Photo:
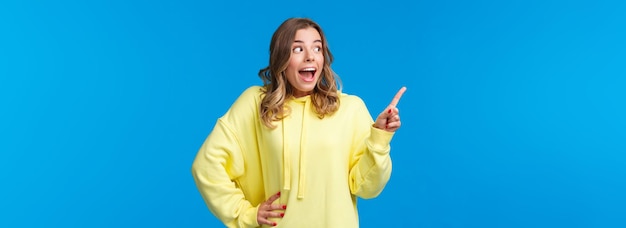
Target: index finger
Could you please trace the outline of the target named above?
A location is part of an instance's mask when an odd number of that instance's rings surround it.
[[[279,193],[273,195],[266,201],[268,204],[272,204],[273,202],[279,198],[280,198],[280,192],[277,192]]]
[[[390,104],[390,106],[394,106],[393,107],[397,106],[398,103],[403,94],[406,90],[406,87],[402,87],[396,94],[392,100]]]

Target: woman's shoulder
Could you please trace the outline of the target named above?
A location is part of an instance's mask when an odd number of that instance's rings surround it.
[[[240,102],[249,103],[249,102],[256,103],[261,99],[261,95],[263,94],[262,88],[264,87],[256,85],[255,85],[247,88],[239,95],[236,102]]]
[[[346,93],[342,91],[340,93],[340,98],[343,103],[345,101],[350,102],[363,102],[363,101],[358,95]]]
[[[240,97],[249,97],[253,98],[256,97],[260,97],[260,95],[264,92],[262,91],[263,87],[262,86],[254,85],[247,88],[241,93]]]
[[[345,106],[353,108],[360,108],[365,107],[365,104],[361,97],[357,96],[357,95],[341,92],[339,98],[340,96],[340,106]]]
[[[241,93],[233,104],[231,108],[231,109],[242,110],[252,110],[256,109],[256,108],[260,102],[261,98],[262,93],[263,94],[261,86],[258,86],[254,85],[256,86],[251,86],[247,88]]]

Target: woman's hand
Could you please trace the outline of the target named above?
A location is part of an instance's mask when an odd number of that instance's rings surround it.
[[[259,225],[263,225],[264,224],[272,226],[277,226],[276,222],[271,221],[267,218],[281,218],[284,216],[284,212],[273,212],[276,210],[285,210],[287,205],[272,204],[274,201],[280,197],[280,192],[276,193],[278,194],[273,195],[266,201],[260,204],[257,215],[257,221]]]
[[[374,124],[374,127],[385,130],[389,132],[394,132],[400,128],[401,124],[400,120],[399,111],[396,107],[399,101],[403,94],[406,90],[406,87],[402,87],[396,94],[391,102],[377,118]]]

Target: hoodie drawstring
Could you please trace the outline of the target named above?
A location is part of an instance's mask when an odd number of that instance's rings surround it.
[[[300,152],[299,161],[300,165],[299,166],[299,174],[298,193],[297,198],[301,200],[304,196],[305,187],[305,177],[304,173],[305,167],[305,162],[303,162],[303,158],[305,149],[305,143],[306,145],[305,139],[306,141],[305,132],[306,127],[305,123],[307,114],[310,110],[310,99],[306,99],[303,110],[302,117],[300,137],[300,143],[299,154]]]
[[[305,142],[306,138],[304,132],[305,134],[306,125],[305,123],[307,114],[310,110],[310,99],[305,99],[304,106],[302,114],[302,120],[300,128],[300,144],[298,148],[299,158],[299,165],[298,169],[299,173],[298,180],[298,189],[297,198],[301,200],[304,196],[305,188],[305,176],[304,172],[305,168],[305,163],[303,158],[305,147]],[[285,128],[285,119],[283,119],[282,129],[283,139],[283,175],[284,180],[283,187],[284,190],[290,190],[291,180],[291,167],[290,152],[288,146],[289,136]]]

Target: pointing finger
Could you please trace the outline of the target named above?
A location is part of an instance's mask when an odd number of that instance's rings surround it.
[[[403,94],[406,90],[406,87],[402,87],[396,94],[390,104],[390,106],[394,106],[393,107],[397,106],[398,103]]]

